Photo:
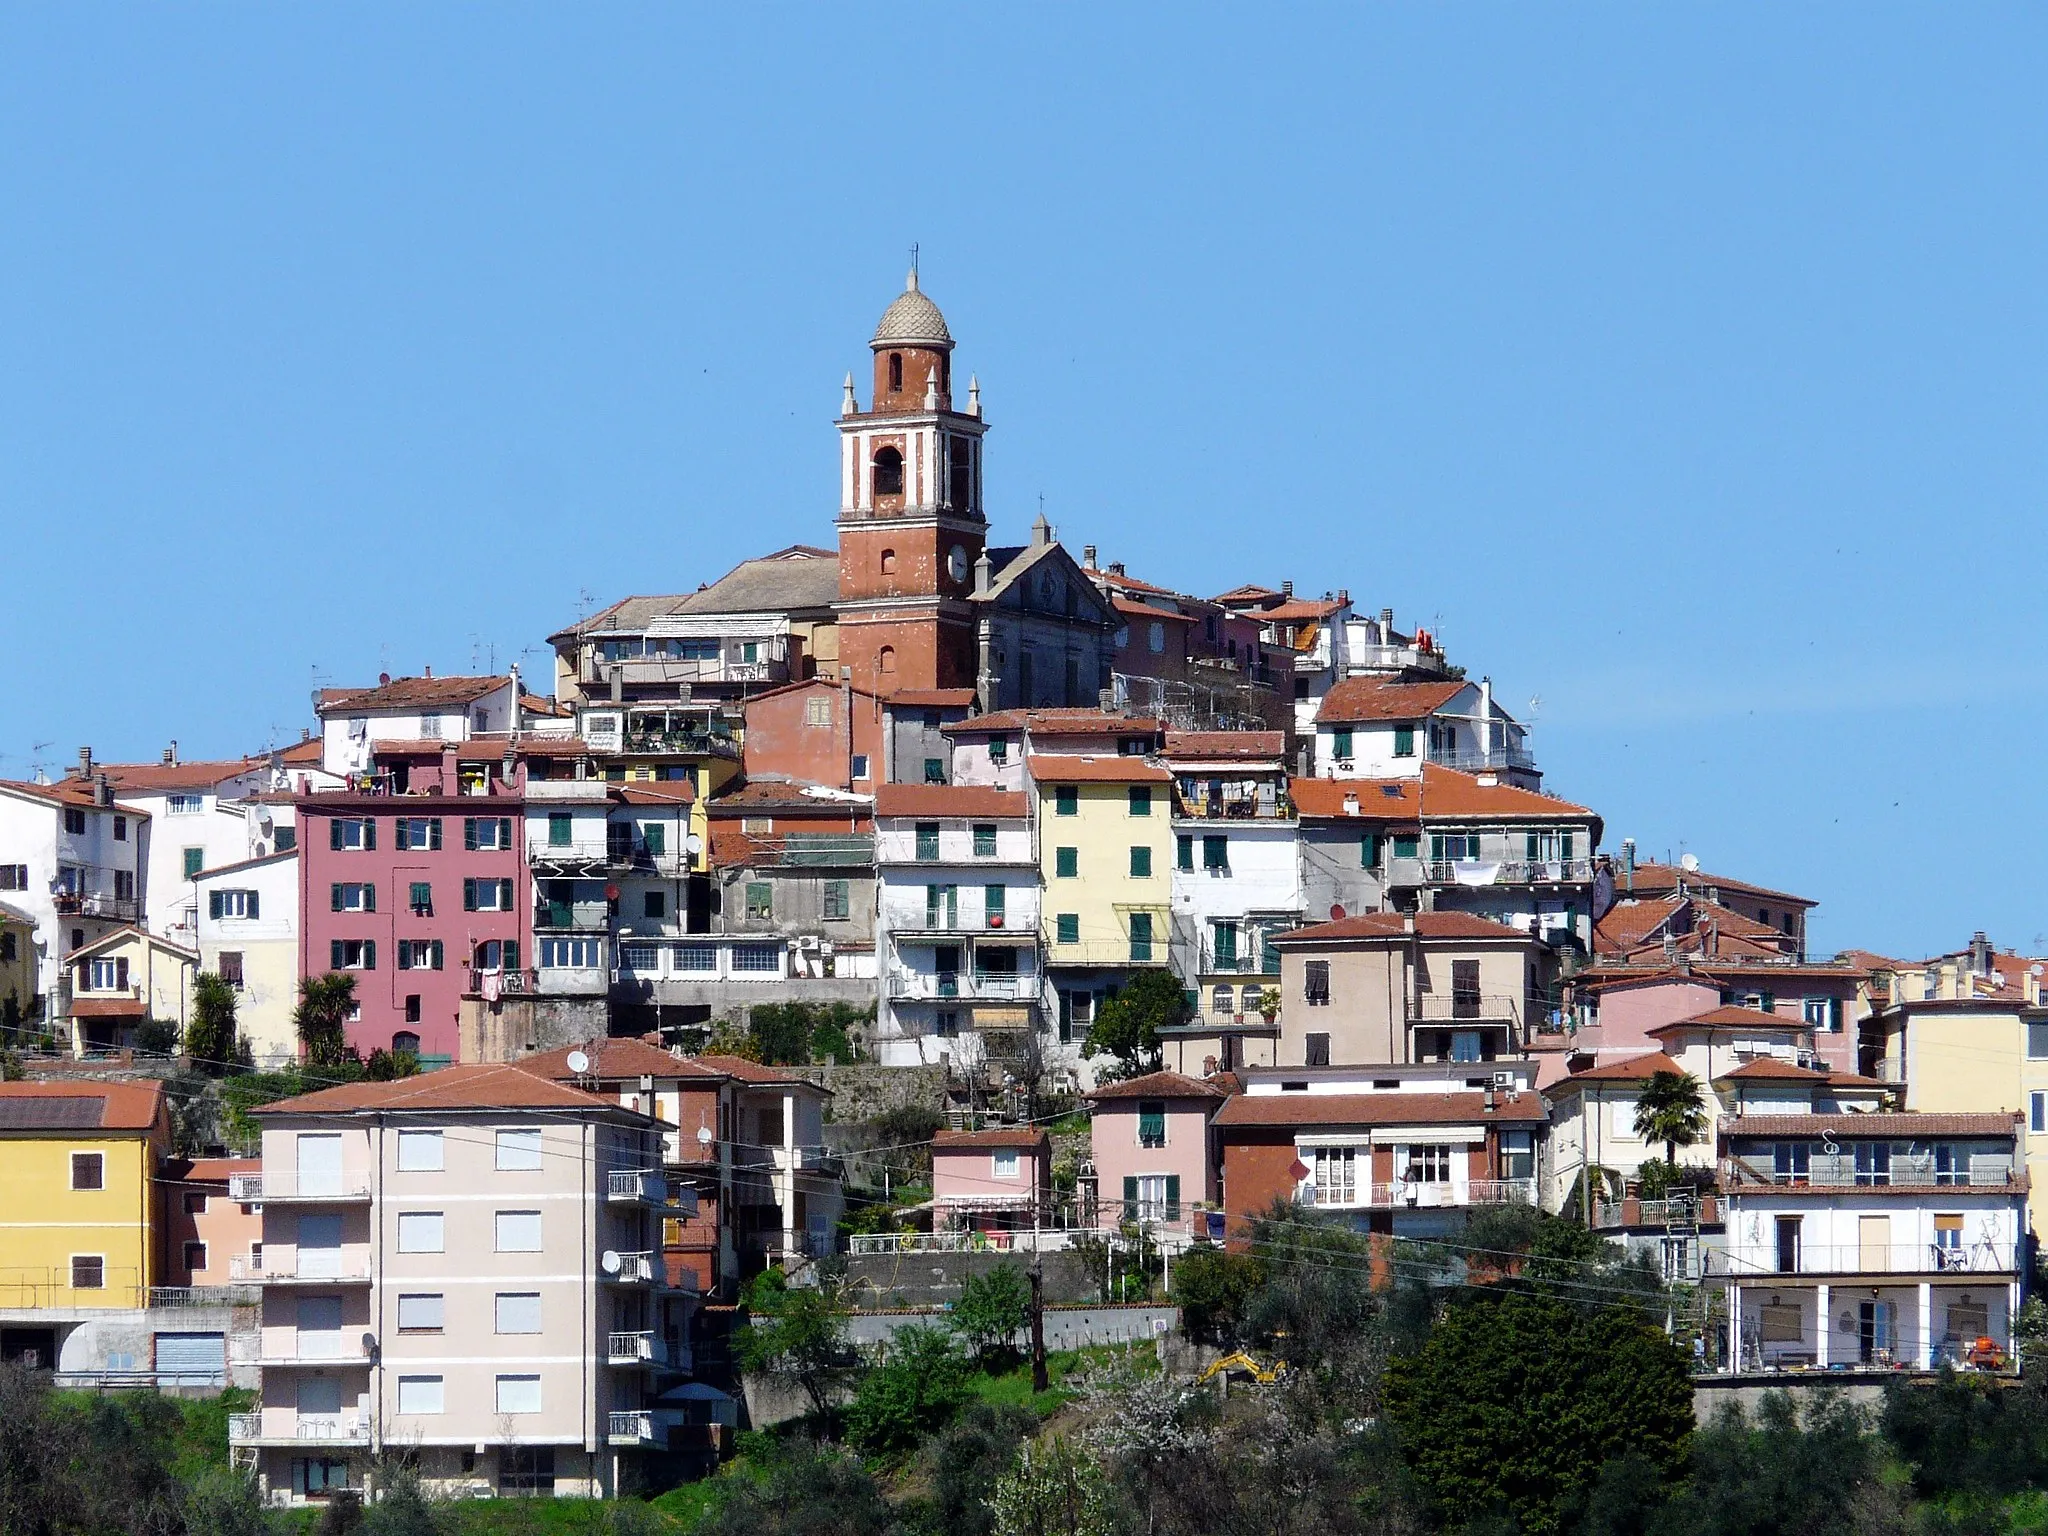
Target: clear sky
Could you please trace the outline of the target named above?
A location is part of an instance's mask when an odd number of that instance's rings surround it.
[[[2043,523],[2048,294],[2048,10],[2014,5],[1097,7],[10,6],[0,11],[0,632],[11,667],[0,707],[0,776],[73,757],[236,752],[298,737],[313,685],[517,660],[545,680],[548,632],[621,594],[692,589],[750,554],[833,537],[838,391],[919,241],[925,279],[985,390],[995,531],[1016,540],[1043,501],[1063,540],[1198,594],[1283,577],[1427,624],[1526,719],[1553,788],[1601,810],[1608,837],[1820,898],[1814,945],[1925,954],[1986,927],[2001,944],[2048,951],[2040,720],[2048,688]]]

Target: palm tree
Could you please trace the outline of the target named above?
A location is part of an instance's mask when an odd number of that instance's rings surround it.
[[[1692,1074],[1659,1070],[1649,1077],[1638,1098],[1634,1120],[1634,1133],[1647,1141],[1663,1141],[1666,1151],[1666,1162],[1675,1166],[1675,1152],[1680,1146],[1690,1147],[1704,1138],[1709,1121],[1699,1081]]]

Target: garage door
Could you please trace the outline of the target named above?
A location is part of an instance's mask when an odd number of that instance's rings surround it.
[[[157,1384],[162,1387],[220,1387],[225,1385],[225,1336],[221,1333],[158,1333],[155,1337]]]

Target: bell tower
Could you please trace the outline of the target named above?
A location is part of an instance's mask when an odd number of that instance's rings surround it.
[[[842,501],[839,517],[839,648],[853,686],[885,696],[905,689],[972,688],[976,681],[975,624],[969,597],[987,534],[982,499],[982,419],[977,382],[970,381],[965,410],[954,410],[951,360],[954,343],[940,309],[922,292],[913,266],[904,292],[888,306],[871,340],[873,371],[870,409],[861,410],[851,374],[846,379],[840,420]]]

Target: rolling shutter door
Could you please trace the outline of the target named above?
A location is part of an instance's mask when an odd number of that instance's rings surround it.
[[[155,1335],[156,1369],[159,1386],[194,1387],[220,1387],[225,1385],[225,1336],[221,1333],[159,1333]]]

